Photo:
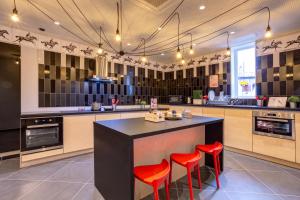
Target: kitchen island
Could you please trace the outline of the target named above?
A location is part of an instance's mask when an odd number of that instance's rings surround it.
[[[142,118],[122,119],[94,122],[94,153],[95,185],[105,199],[116,200],[128,200],[139,199],[144,197],[152,192],[152,188],[138,181],[134,184],[133,167],[139,165],[144,165],[160,163],[163,158],[168,159],[171,153],[184,153],[193,152],[196,144],[209,144],[218,141],[223,143],[223,118],[215,118],[194,116],[192,119],[184,119],[176,121],[168,121],[157,123],[146,121]],[[173,179],[174,181],[186,175],[186,170],[182,167],[174,165],[173,172]],[[203,156],[202,163],[213,167],[213,162],[210,156]],[[221,171],[223,168],[223,154],[221,154],[220,159]]]

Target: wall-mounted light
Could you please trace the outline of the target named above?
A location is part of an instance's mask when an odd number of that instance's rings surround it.
[[[270,38],[272,35],[272,31],[270,25],[270,9],[271,8],[267,7],[268,13],[268,23],[265,34],[265,38]]]
[[[102,33],[101,35],[102,31],[102,27],[100,25],[99,35],[100,39],[99,37],[99,41],[97,53],[101,55],[102,53],[103,55],[103,51],[102,44],[103,46],[102,41]]]
[[[13,11],[11,15],[11,20],[14,22],[19,22],[19,18],[18,13],[16,6],[16,4],[15,0],[14,1],[14,6]]]

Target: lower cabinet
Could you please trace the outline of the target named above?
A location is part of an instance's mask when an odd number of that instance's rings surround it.
[[[64,120],[64,152],[65,153],[73,152],[88,149],[93,148],[93,123],[95,120],[95,115],[75,115],[71,116],[64,116],[63,120]]]
[[[121,119],[120,118],[120,113],[115,113],[111,114],[100,114],[96,115],[96,121],[107,120]]]
[[[145,114],[148,112],[130,112],[126,113],[121,113],[120,117],[122,118],[120,119],[133,118],[138,118],[145,117]]]
[[[251,151],[252,151],[252,110],[232,109],[225,109],[224,133],[224,145],[226,146],[244,150]]]
[[[295,154],[296,142],[291,140],[282,139],[264,136],[258,135],[253,135],[253,152],[273,157],[292,162],[295,162]]]

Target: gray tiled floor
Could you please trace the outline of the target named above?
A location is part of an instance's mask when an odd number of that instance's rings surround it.
[[[93,154],[84,155],[45,164],[22,169],[18,168],[19,159],[13,159],[0,161],[0,200],[80,200],[103,200],[103,198],[94,187],[93,182]],[[242,155],[226,151],[224,164],[225,168],[220,178],[221,182],[221,189],[216,190],[216,186],[214,174],[212,169],[203,167],[201,170],[201,177],[203,184],[203,191],[198,190],[197,180],[193,178],[194,192],[195,199],[214,200],[300,200],[300,170],[294,169],[265,161]],[[170,195],[172,200],[182,200],[189,199],[189,192],[187,182],[187,178],[184,177],[170,185]],[[160,190],[160,194],[161,200],[165,199],[165,195],[164,190]],[[151,200],[153,195],[150,195],[142,200]]]

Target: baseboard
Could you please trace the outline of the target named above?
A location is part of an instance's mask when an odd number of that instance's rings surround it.
[[[268,156],[256,153],[243,150],[234,148],[232,147],[225,146],[224,149],[229,151],[234,152],[245,155],[253,157],[264,160],[269,161],[274,163],[283,165],[294,168],[299,169],[300,169],[300,163],[297,163],[284,160]]]
[[[10,159],[11,158],[15,158],[20,156],[20,151],[18,150],[14,151],[0,153],[0,160]]]
[[[94,149],[86,149],[88,150],[83,150],[69,153],[65,153],[53,156],[51,156],[34,160],[24,162],[20,162],[20,168],[28,167],[30,166],[37,165],[49,162],[55,161],[72,157],[85,154],[90,153],[94,151]]]

